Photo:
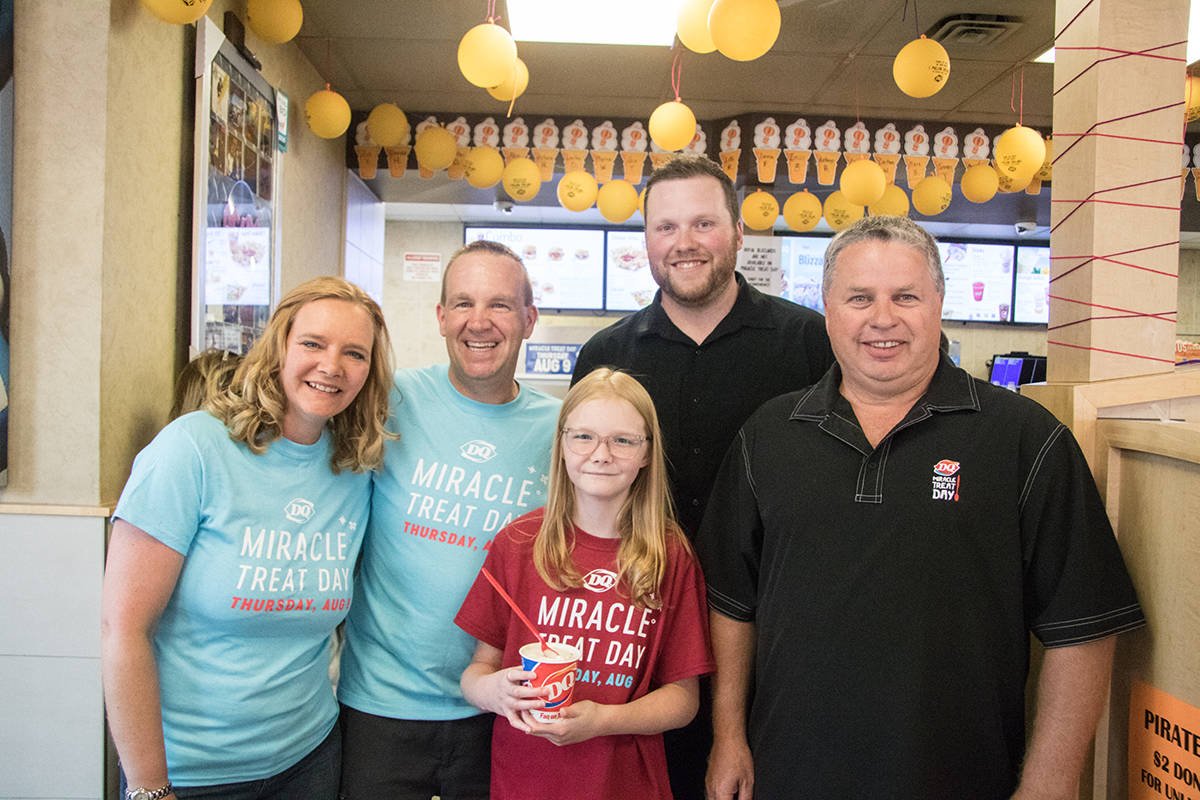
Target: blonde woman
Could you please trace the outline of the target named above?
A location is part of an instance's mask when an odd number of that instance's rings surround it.
[[[131,800],[166,798],[336,798],[340,767],[337,707],[328,677],[330,634],[346,614],[352,594],[351,576],[369,514],[370,472],[382,463],[390,381],[390,344],[380,308],[361,289],[338,278],[317,278],[288,292],[224,392],[210,395],[205,409],[175,419],[138,455],[116,510],[104,581],[102,616],[102,658],[107,712],[122,767],[122,789]]]
[[[547,505],[513,522],[492,540],[485,566],[550,640],[576,646],[582,654],[574,678],[573,701],[554,722],[540,722],[530,713],[558,700],[545,690],[522,685],[535,674],[522,669],[518,649],[534,638],[481,574],[470,591],[455,621],[478,640],[476,652],[461,681],[465,697],[479,708],[497,714],[493,730],[491,800],[553,796],[596,797],[671,798],[661,732],[688,724],[698,707],[698,677],[715,668],[709,650],[703,578],[687,541],[674,521],[668,494],[660,430],[650,396],[631,375],[602,368],[587,375],[568,392],[559,415],[559,434],[553,446]]]

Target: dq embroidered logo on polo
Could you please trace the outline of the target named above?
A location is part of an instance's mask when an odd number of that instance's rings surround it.
[[[957,502],[959,498],[960,480],[960,463],[949,459],[943,459],[933,466],[932,493],[931,499]]]
[[[583,584],[586,589],[598,593],[602,593],[614,587],[617,581],[617,575],[613,571],[598,568],[588,573],[583,579]]]

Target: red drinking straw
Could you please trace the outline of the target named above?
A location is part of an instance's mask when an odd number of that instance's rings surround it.
[[[481,568],[481,572],[524,624],[538,639],[541,644],[543,652],[558,654],[546,641],[544,636],[520,609],[515,602],[486,568]]]

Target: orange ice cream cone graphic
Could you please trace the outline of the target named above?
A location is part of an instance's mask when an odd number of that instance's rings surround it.
[[[837,164],[842,154],[838,151],[827,152],[818,150],[815,154],[817,164],[818,180],[819,184],[826,186],[833,185],[835,181]]]
[[[651,152],[650,157],[652,165],[652,170],[656,170],[661,168],[667,164],[675,158],[676,154],[671,152]]]
[[[562,154],[565,172],[581,171],[585,169],[585,162],[588,150],[584,149],[563,149]]]
[[[602,150],[597,150],[593,149],[591,152],[591,158],[593,167],[594,175],[598,183],[602,184],[612,180],[613,167],[616,157],[616,151]]]
[[[358,171],[361,178],[365,180],[370,180],[375,178],[377,170],[379,155],[381,151],[381,147],[377,145],[355,145],[355,150],[358,162]]]
[[[933,157],[934,173],[948,184],[953,184],[956,170],[958,163],[958,158],[953,158]]]
[[[930,159],[928,156],[922,156],[904,155],[904,159],[907,183],[910,188],[914,187],[922,180],[926,177],[928,163]]]
[[[889,184],[894,184],[896,171],[900,157],[898,154],[879,153],[875,153],[872,158],[882,169]]]
[[[739,150],[720,151],[720,156],[722,168],[730,179],[736,183],[738,171],[738,166],[741,151]]]
[[[544,182],[552,180],[559,151],[558,148],[533,148],[532,152],[535,163],[538,167],[541,179]]]
[[[802,184],[806,182],[808,166],[811,155],[811,150],[785,150],[788,167],[789,181],[794,184]]]
[[[782,150],[776,148],[757,148],[753,149],[756,160],[756,165],[759,183],[773,183],[776,176],[778,160]]]
[[[525,158],[529,158],[530,152],[530,148],[526,147],[503,147],[501,151],[506,165],[515,159]]]
[[[389,174],[393,177],[402,177],[406,172],[409,155],[411,151],[411,145],[398,145],[385,148],[389,171]]]
[[[643,175],[644,165],[647,155],[645,152],[631,151],[621,151],[620,154],[622,162],[624,179],[630,183],[635,185],[641,182]]]

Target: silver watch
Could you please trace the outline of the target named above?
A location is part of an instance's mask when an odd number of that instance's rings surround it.
[[[124,796],[126,800],[160,800],[173,792],[173,786],[169,781],[165,785],[152,791],[142,787],[127,789]]]

